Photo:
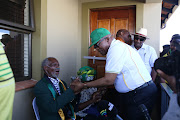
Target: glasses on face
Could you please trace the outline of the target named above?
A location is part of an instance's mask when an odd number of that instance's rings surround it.
[[[131,35],[129,33],[128,37],[131,38]]]
[[[100,43],[104,40],[108,38],[107,37],[100,40],[100,41],[95,44],[94,43],[94,48],[98,48]]]
[[[144,37],[140,37],[136,35],[134,37],[135,40],[145,41],[147,39]]]
[[[60,67],[51,66],[47,65],[47,67],[52,68],[58,70],[60,70]]]
[[[59,70],[60,68],[59,64],[55,63],[53,63],[49,65],[46,65],[47,67]]]
[[[98,43],[94,44],[94,47],[95,49],[99,47],[100,46],[96,44]]]

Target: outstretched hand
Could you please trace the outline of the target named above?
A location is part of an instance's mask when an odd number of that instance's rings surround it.
[[[71,82],[70,86],[71,88],[74,92],[76,94],[81,93],[79,92],[83,89],[84,85],[80,80],[81,79],[76,79],[72,82]]]
[[[95,103],[100,101],[102,97],[101,92],[99,91],[97,91],[93,93],[92,98],[93,102]]]

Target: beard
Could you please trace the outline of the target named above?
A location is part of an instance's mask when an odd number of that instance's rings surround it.
[[[102,56],[103,54],[103,56],[107,54],[108,50],[102,49],[98,49],[98,51]]]
[[[58,78],[59,74],[60,73],[53,72],[52,75],[53,78]]]

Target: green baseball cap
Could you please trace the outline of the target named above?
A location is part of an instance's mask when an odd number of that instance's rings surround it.
[[[91,44],[89,48],[91,47],[99,41],[99,40],[107,35],[111,34],[107,29],[103,28],[100,28],[96,29],[92,32],[90,36],[92,44]]]

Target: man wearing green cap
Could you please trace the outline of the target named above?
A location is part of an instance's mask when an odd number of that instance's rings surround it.
[[[90,34],[92,45],[91,43],[90,47],[94,45],[94,48],[103,55],[106,55],[105,76],[99,79],[92,81],[84,83],[76,82],[72,83],[71,86],[74,86],[77,91],[82,89],[84,88],[95,87],[99,87],[113,85],[114,83],[115,88],[119,93],[123,93],[123,99],[125,106],[125,113],[126,118],[124,119],[133,120],[139,120],[144,119],[144,113],[141,111],[140,106],[144,104],[147,108],[149,112],[151,112],[154,102],[155,102],[157,89],[156,86],[152,80],[141,58],[137,52],[130,46],[120,41],[113,38],[113,37],[107,29],[103,28],[99,28],[95,30]]]

